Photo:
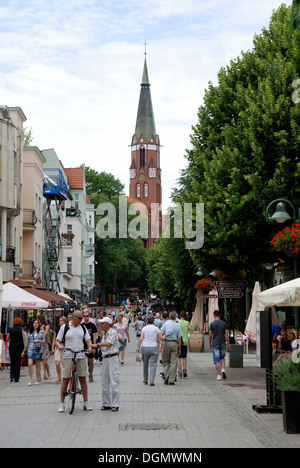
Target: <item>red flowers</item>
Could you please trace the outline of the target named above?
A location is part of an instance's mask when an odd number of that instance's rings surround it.
[[[195,286],[198,290],[200,292],[203,294],[207,294],[212,290],[214,290],[214,286],[213,281],[209,278],[204,278],[199,280],[198,280],[195,285]]]
[[[300,224],[296,223],[291,225],[291,227],[286,227],[281,231],[279,231],[275,237],[271,241],[271,243],[275,249],[275,250],[280,251],[285,249],[293,254],[300,254]]]

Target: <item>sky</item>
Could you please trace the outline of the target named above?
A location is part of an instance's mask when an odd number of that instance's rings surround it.
[[[146,43],[148,72],[157,133],[160,137],[163,205],[164,213],[171,204],[170,196],[186,163],[186,150],[191,149],[190,136],[198,119],[197,114],[209,82],[218,85],[217,76],[220,68],[228,65],[244,51],[252,49],[254,36],[269,26],[272,12],[282,4],[291,5],[292,1],[271,0],[122,0],[0,0],[0,105],[21,107],[27,119],[25,126],[33,131],[33,144],[41,150],[53,148],[65,167],[77,167],[84,164],[98,171],[111,173],[125,185],[125,194],[129,194],[129,168],[131,160],[130,144],[135,128]]]

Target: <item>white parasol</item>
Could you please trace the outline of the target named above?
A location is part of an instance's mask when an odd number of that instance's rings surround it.
[[[204,317],[203,304],[203,300],[202,296],[198,293],[196,296],[197,300],[195,309],[191,320],[190,325],[192,328],[196,325],[197,325],[201,332],[202,330],[203,332],[204,324]]]
[[[9,282],[3,285],[2,298],[2,308],[9,309],[38,309],[47,308],[50,303],[34,295],[29,293],[23,289]]]
[[[258,301],[259,306],[269,308],[275,305],[285,307],[289,306],[291,307],[295,306],[296,307],[300,306],[300,278],[296,278],[296,279],[283,283],[272,288],[266,290],[262,292],[257,295]]]
[[[245,330],[244,334],[251,340],[256,341],[256,312],[259,311],[264,310],[264,307],[259,306],[258,301],[258,295],[260,292],[260,288],[259,283],[260,282],[256,281],[252,295],[252,303],[250,311]]]

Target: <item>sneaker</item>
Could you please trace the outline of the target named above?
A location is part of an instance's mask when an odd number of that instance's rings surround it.
[[[222,376],[221,378],[221,375],[217,375],[216,380],[221,380]]]
[[[185,368],[183,371],[183,377],[186,378],[187,376],[187,371]]]
[[[226,375],[225,371],[222,371],[222,375],[223,379],[226,379]]]
[[[59,405],[58,412],[64,412],[65,410],[65,405],[62,403]]]
[[[85,404],[84,402],[83,409],[87,411],[92,411],[92,408],[88,402],[86,402]]]
[[[178,372],[178,377],[181,378],[182,378],[182,373]]]

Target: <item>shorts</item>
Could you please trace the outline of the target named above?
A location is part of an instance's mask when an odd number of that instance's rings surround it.
[[[72,371],[73,367],[73,363],[72,359],[63,359],[63,363],[62,367],[63,367],[62,373],[62,377],[65,378],[70,378],[71,376]],[[86,359],[84,358],[82,359],[78,359],[76,362],[77,375],[80,377],[86,377],[86,370],[87,368],[86,363]]]
[[[63,353],[65,352],[61,351],[58,347],[55,347],[54,354],[54,361],[57,362],[62,362],[63,358]]]
[[[28,355],[28,359],[30,359],[34,361],[42,361],[42,352],[39,353],[31,352],[29,350]]]
[[[180,359],[182,358],[186,358],[187,356],[187,346],[185,345],[181,345],[181,353],[179,357]]]
[[[220,363],[220,361],[225,359],[226,351],[226,343],[225,343],[215,346],[212,347],[213,355],[213,360],[214,364],[219,363]]]

